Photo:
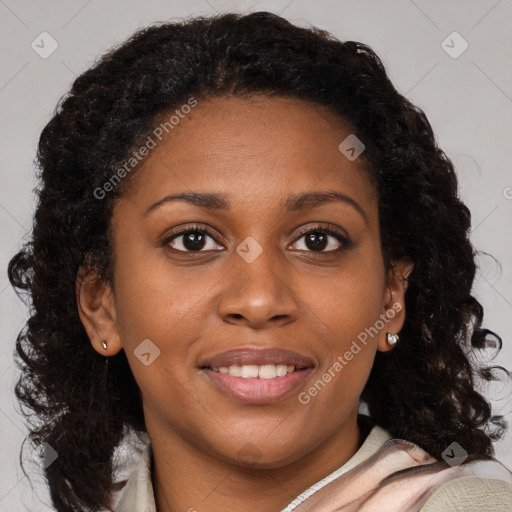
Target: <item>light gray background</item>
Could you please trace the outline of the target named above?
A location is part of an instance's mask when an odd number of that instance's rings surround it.
[[[47,511],[49,500],[45,487],[37,484],[33,493],[18,465],[18,451],[26,429],[17,411],[12,389],[17,375],[12,358],[15,338],[27,318],[27,312],[8,283],[5,268],[30,228],[34,204],[33,160],[40,132],[49,119],[58,100],[69,88],[76,75],[87,69],[99,55],[114,44],[122,41],[136,29],[156,21],[234,10],[243,11],[267,10],[281,14],[293,22],[327,29],[340,39],[362,41],[373,47],[382,59],[396,87],[425,111],[441,145],[456,165],[460,180],[461,195],[471,209],[473,220],[472,240],[477,248],[495,256],[504,266],[501,274],[488,256],[479,258],[480,270],[474,292],[486,309],[485,324],[503,337],[505,347],[494,362],[512,369],[512,245],[510,233],[512,206],[511,142],[512,138],[512,44],[510,32],[512,5],[511,0],[445,1],[398,0],[388,1],[369,0],[349,1],[319,0],[233,1],[197,0],[184,2],[156,0],[142,2],[117,0],[0,0],[0,35],[4,58],[0,80],[0,106],[2,114],[0,216],[1,238],[0,310],[1,314],[0,375],[0,511]],[[31,43],[45,30],[58,42],[58,49],[47,59],[41,58],[31,47]],[[440,45],[455,30],[469,43],[468,49],[454,60]],[[497,448],[498,456],[508,467],[512,468],[512,431]],[[512,423],[510,397],[496,402]],[[460,50],[460,41],[449,37],[446,44]],[[37,482],[42,480],[34,463],[34,477]]]

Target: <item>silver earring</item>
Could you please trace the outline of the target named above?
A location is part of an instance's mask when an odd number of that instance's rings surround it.
[[[102,345],[104,350],[108,350],[106,349],[108,348],[106,343],[105,340],[102,340]]]
[[[399,338],[398,334],[393,334],[388,332],[386,335],[387,342],[390,346],[394,347],[399,340]]]

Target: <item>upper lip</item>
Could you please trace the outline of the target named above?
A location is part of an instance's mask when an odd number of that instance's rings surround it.
[[[309,357],[281,348],[240,348],[226,351],[206,359],[200,366],[212,368],[227,367],[231,365],[265,365],[269,364],[293,366],[298,369],[310,367],[314,366],[314,361]]]

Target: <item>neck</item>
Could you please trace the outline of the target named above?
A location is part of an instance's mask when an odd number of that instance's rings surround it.
[[[319,446],[313,446],[310,451],[292,462],[278,467],[253,468],[241,466],[234,461],[220,458],[217,454],[204,452],[201,448],[173,432],[160,435],[155,425],[147,425],[153,453],[152,476],[157,512],[174,512],[179,511],[198,512],[238,511],[247,509],[247,504],[251,503],[250,512],[274,512],[283,508],[291,501],[309,487],[346,463],[357,451],[367,434],[357,424],[357,410],[333,436],[324,440]]]

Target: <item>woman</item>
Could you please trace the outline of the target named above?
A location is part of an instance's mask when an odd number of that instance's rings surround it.
[[[32,427],[31,440],[55,454],[44,466],[56,510],[176,511],[286,511],[509,510],[512,505],[512,474],[494,458],[492,442],[502,435],[504,424],[474,387],[476,375],[492,380],[492,370],[471,365],[470,351],[500,339],[482,327],[483,309],[470,292],[475,273],[474,251],[469,240],[470,212],[457,196],[457,182],[452,163],[437,146],[426,115],[395,90],[373,50],[358,42],[340,42],[321,30],[299,28],[268,12],[244,16],[231,14],[148,27],[112,51],[77,79],[42,133],[38,153],[42,178],[32,240],[10,261],[9,274],[12,285],[31,294],[33,313],[16,344],[23,372],[16,389],[18,399],[36,413],[41,423]],[[129,479],[117,481],[117,450],[129,432],[149,440]]]

